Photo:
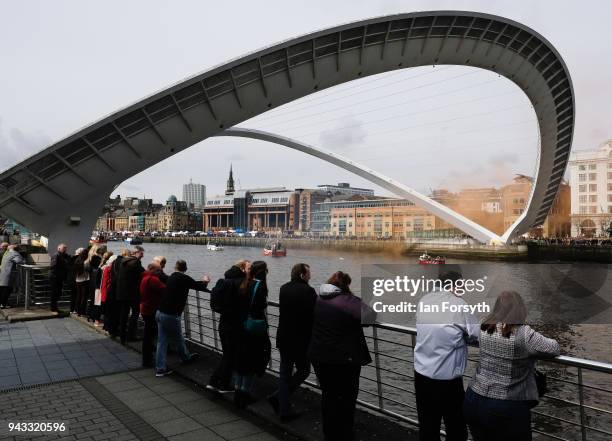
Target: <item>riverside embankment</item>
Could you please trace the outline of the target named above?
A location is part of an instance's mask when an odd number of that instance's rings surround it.
[[[322,248],[344,252],[382,253],[394,255],[419,255],[426,252],[432,255],[442,255],[449,258],[484,260],[520,261],[528,259],[527,249],[519,246],[495,246],[435,243],[419,244],[410,244],[403,241],[391,240],[348,240],[293,238],[283,238],[282,241],[288,249],[318,249]],[[183,244],[202,245],[213,243],[225,246],[254,247],[263,247],[268,239],[264,238],[240,237],[217,237],[213,238],[201,237],[145,237],[144,242]]]

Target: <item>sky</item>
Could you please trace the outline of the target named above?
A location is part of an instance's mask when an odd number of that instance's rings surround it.
[[[182,79],[239,56],[286,39],[339,24],[375,16],[426,10],[470,10],[500,15],[523,23],[543,35],[556,47],[570,69],[576,97],[576,124],[573,149],[593,149],[612,136],[612,84],[612,28],[609,24],[612,4],[605,0],[566,1],[560,0],[452,0],[311,0],[307,2],[286,0],[216,2],[194,1],[21,1],[0,0],[0,167],[1,171],[98,119]],[[505,185],[516,173],[534,174],[538,143],[536,117],[526,97],[513,83],[490,72],[459,66],[431,66],[401,70],[366,78],[315,93],[244,122],[239,126],[269,130],[342,154],[427,194],[433,188],[459,189],[465,187]],[[172,193],[181,198],[182,184],[192,180],[206,185],[208,196],[223,192],[231,162],[238,188],[285,186],[289,188],[311,188],[317,185],[344,182],[376,189],[378,194],[387,194],[368,182],[321,160],[259,141],[212,137],[123,182],[113,195],[149,197],[162,202]]]

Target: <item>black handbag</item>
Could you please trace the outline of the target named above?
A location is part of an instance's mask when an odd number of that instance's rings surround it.
[[[538,392],[538,396],[541,397],[545,395],[548,391],[547,382],[547,375],[543,372],[536,369],[535,370],[535,379]]]

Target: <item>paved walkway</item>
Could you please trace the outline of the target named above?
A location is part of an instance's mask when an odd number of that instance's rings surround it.
[[[135,440],[272,441],[292,438],[243,411],[237,410],[224,400],[218,400],[186,380],[176,377],[155,378],[152,369],[139,369],[140,359],[138,354],[105,337],[78,321],[69,318],[13,324],[0,323],[0,440],[40,440],[55,439],[100,441],[104,440],[121,441]],[[66,430],[62,432],[9,432],[7,423],[36,422],[65,423]]]
[[[0,390],[26,385],[43,384],[51,382],[125,371],[141,367],[139,354],[116,343],[75,320],[67,318],[14,323],[0,322]]]

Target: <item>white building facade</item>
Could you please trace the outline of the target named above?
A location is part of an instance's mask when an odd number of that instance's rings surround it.
[[[183,199],[187,204],[188,208],[192,203],[194,209],[198,210],[202,210],[206,204],[206,189],[205,185],[194,183],[190,180],[188,184],[183,184]]]
[[[571,193],[571,210],[572,236],[592,237],[596,236],[600,237],[607,236],[612,232],[612,139],[601,144],[599,148],[595,150],[575,151],[571,153],[569,162]]]

